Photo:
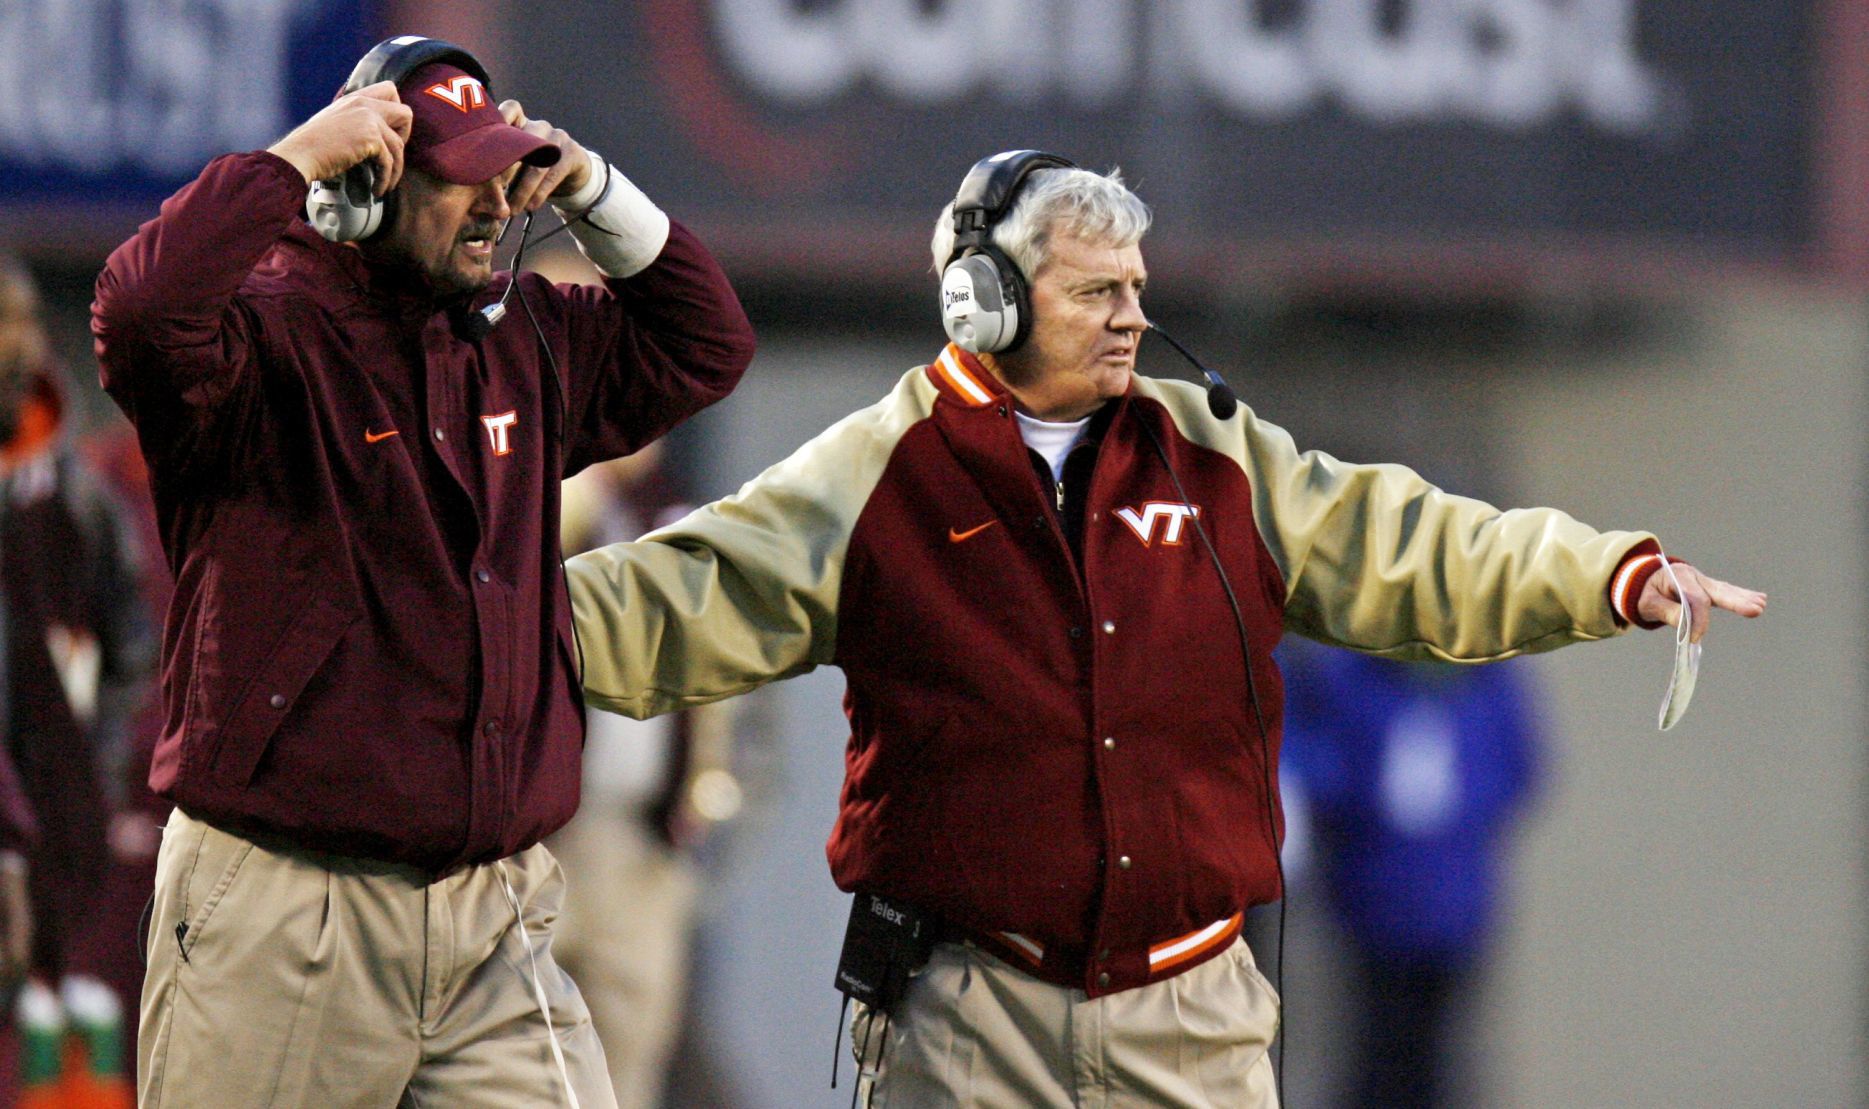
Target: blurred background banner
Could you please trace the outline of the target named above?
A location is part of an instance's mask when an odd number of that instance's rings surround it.
[[[729,233],[728,246],[785,270],[813,273],[846,242],[901,243],[904,225],[920,229],[973,159],[1007,147],[1046,147],[1099,167],[1118,163],[1162,209],[1153,249],[1237,266],[1241,257],[1379,255],[1403,247],[1536,247],[1598,255],[1609,265],[1642,253],[1771,264],[1816,262],[1823,246],[1820,108],[1824,9],[1808,0],[918,0],[731,0],[621,5],[600,0],[554,4],[552,20],[616,31],[603,35],[530,37],[516,24],[517,77],[528,92],[563,108],[568,127]],[[591,98],[593,80],[618,91],[618,97]]]
[[[223,152],[265,147],[330,99],[363,52],[380,36],[382,4],[362,0],[5,0],[0,15],[0,202],[153,205],[192,178],[206,161]]]
[[[918,279],[928,216],[978,156],[1019,145],[1050,148],[1097,167],[1117,165],[1161,206],[1154,255],[1216,282],[1260,281],[1281,275],[1496,286],[1538,268],[1639,285],[1707,265],[1869,275],[1859,230],[1869,222],[1869,147],[1839,123],[1868,92],[1858,54],[1864,5],[1814,0],[1162,0],[559,0],[544,16],[509,0],[8,0],[0,9],[0,200],[14,245],[53,250],[107,246],[216,153],[265,146],[321,105],[372,41],[410,27],[481,50],[499,77],[498,93],[553,106],[555,120],[638,174],[653,195],[681,197],[685,214],[746,274],[880,285]]]

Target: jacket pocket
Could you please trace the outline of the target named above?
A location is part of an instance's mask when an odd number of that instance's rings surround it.
[[[220,783],[242,787],[249,785],[272,736],[296,705],[298,698],[358,616],[322,596],[316,596],[287,621],[235,698],[228,704],[210,765],[213,778]]]

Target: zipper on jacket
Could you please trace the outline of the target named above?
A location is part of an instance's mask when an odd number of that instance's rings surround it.
[[[1055,484],[1055,499],[1058,512],[1062,515],[1065,505],[1065,486],[1063,480],[1058,480]]]

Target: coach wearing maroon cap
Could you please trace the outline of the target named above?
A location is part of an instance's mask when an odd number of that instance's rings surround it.
[[[631,453],[732,389],[752,356],[751,327],[713,257],[613,167],[513,101],[495,104],[478,61],[450,44],[404,36],[373,49],[340,97],[267,150],[219,157],[111,256],[98,282],[93,324],[105,387],[137,426],[176,588],[163,642],[167,722],[152,764],[151,786],[177,804],[159,859],[139,1041],[138,1086],[143,1106],[482,1105],[615,1104],[582,1000],[551,957],[562,879],[541,841],[577,808],[582,728],[570,614],[559,572],[559,480],[592,463]],[[536,275],[493,272],[492,251],[508,219],[550,203],[606,279],[602,287],[554,286]]]

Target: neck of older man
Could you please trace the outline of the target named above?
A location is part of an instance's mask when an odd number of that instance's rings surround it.
[[[1013,395],[1017,409],[1039,420],[1062,423],[1082,419],[1102,407],[1110,398],[1098,394],[1094,386],[1082,376],[1044,366],[1033,359],[1021,356],[1023,352],[978,355],[980,362]]]

